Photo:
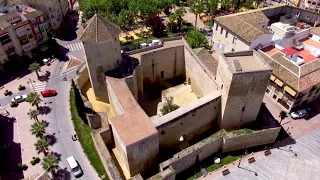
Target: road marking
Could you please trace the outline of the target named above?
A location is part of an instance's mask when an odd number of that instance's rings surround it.
[[[83,44],[80,42],[76,43],[75,43],[67,45],[66,48],[67,48],[71,51],[74,51],[83,49]]]
[[[40,92],[44,90],[45,90],[46,84],[46,82],[35,82],[37,83],[32,83],[32,85],[30,85],[32,90],[34,90],[36,92]]]

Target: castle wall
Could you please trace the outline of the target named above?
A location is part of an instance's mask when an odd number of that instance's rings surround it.
[[[223,153],[237,150],[261,145],[268,144],[275,142],[276,139],[279,133],[281,128],[279,127],[275,127],[277,128],[262,129],[264,130],[254,131],[253,133],[236,136],[225,136],[223,142],[223,147],[222,151]]]
[[[177,46],[175,47],[165,48],[143,54],[142,54],[140,58],[142,75],[143,83],[144,86],[150,84],[160,82],[164,80],[179,76],[184,76],[185,74],[184,50],[183,46]]]
[[[115,93],[112,87],[108,82],[107,80],[107,87],[108,95],[110,103],[110,104],[112,107],[115,113],[116,111],[117,115],[120,115],[124,113],[123,107],[121,105],[118,99],[118,98]]]
[[[87,66],[85,64],[83,67],[82,65],[78,71],[77,70],[77,75],[74,79],[75,82],[79,89],[82,90],[86,83],[88,83],[89,79],[89,75]]]
[[[96,44],[92,43],[88,43],[84,42],[85,55],[88,68],[89,71],[90,81],[94,91],[96,98],[106,100],[107,98],[107,91],[105,81],[105,77],[104,73],[108,70],[111,70],[117,67],[117,66],[121,61],[121,53],[120,44],[118,38],[114,41]]]
[[[202,97],[216,90],[217,88],[213,80],[214,78],[206,69],[203,65],[202,67],[200,61],[191,48],[186,44],[184,48],[185,60],[186,75],[186,79],[187,83],[191,85],[191,88],[195,94],[199,97]]]
[[[177,174],[191,167],[195,163],[197,158],[201,161],[202,160],[218,152],[222,151],[223,153],[237,150],[271,143],[275,142],[276,139],[280,131],[280,126],[275,128],[265,129],[263,130],[255,131],[250,134],[237,135],[232,132],[226,132],[225,130],[221,130],[207,138],[183,150],[176,154],[171,158],[159,164],[159,168],[161,172],[166,170],[167,168],[172,167]],[[159,177],[160,173],[157,174]]]
[[[128,86],[128,87],[135,98],[137,101],[138,99],[138,84],[137,80],[138,82],[137,76],[136,74],[137,70],[134,70],[133,75],[129,76],[125,78],[125,81]]]
[[[217,120],[218,113],[220,110],[220,92],[214,92],[193,102],[161,117],[153,120],[153,125],[157,128],[159,135],[159,144],[160,148],[168,149],[172,148],[176,148],[180,143],[179,138],[184,135],[185,141],[191,140],[206,131],[213,128]]]

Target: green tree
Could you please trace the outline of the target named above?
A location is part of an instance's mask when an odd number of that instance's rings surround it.
[[[45,138],[40,138],[42,139],[38,139],[36,143],[34,145],[38,153],[44,153],[44,155],[47,155],[48,153],[48,149],[50,145],[50,141],[49,140]]]
[[[80,10],[84,12],[83,15],[84,19],[88,19],[92,17],[94,14],[98,13],[102,13],[106,12],[106,8],[105,4],[107,4],[106,0],[81,0],[80,3]]]
[[[40,122],[39,121],[37,116],[40,114],[39,110],[32,110],[30,109],[28,113],[26,114],[28,114],[30,119],[34,119],[36,122]]]
[[[279,114],[280,121],[280,125],[282,121],[287,117],[288,117],[286,112],[285,111],[281,111]]]
[[[176,10],[174,13],[174,14],[176,17],[178,30],[181,31],[181,29],[183,18],[182,18],[187,11],[186,10],[184,7],[181,7],[177,9]]]
[[[173,103],[173,97],[169,97],[165,96],[165,98],[164,96],[165,102],[162,109],[160,109],[160,111],[162,114],[163,115],[167,114],[179,108],[179,106]]]
[[[44,122],[36,122],[32,124],[31,127],[30,131],[32,135],[36,135],[34,136],[38,137],[42,138],[46,131],[46,126]]]
[[[210,22],[210,26],[211,25],[213,18],[214,14],[215,15],[217,8],[218,10],[218,5],[220,1],[218,0],[206,0],[206,6],[211,16]]]
[[[130,12],[133,12],[136,17],[140,17],[144,22],[146,26],[147,23],[147,20],[153,16],[157,14],[158,10],[157,8],[157,4],[156,0],[132,0],[130,1],[129,2],[129,8]]]
[[[203,2],[205,1],[199,0],[189,0],[187,1],[191,11],[192,12],[196,15],[195,24],[196,29],[197,27],[197,23],[199,14],[203,13],[204,11],[204,4]]]
[[[45,156],[42,161],[41,164],[43,169],[51,173],[51,174],[55,174],[57,169],[59,168],[58,161],[57,157],[51,154],[46,156]]]
[[[38,110],[39,108],[39,103],[43,100],[41,100],[39,95],[35,92],[32,92],[27,96],[26,101],[29,102],[32,106],[36,106],[37,108]]]
[[[206,38],[203,34],[196,30],[190,30],[187,34],[185,38],[189,45],[193,48],[206,47],[207,49],[208,45],[208,42]]]
[[[35,72],[36,72],[37,77],[39,78],[39,76],[38,71],[39,71],[41,66],[39,65],[41,64],[35,62],[31,64],[30,63],[29,69],[30,71]]]

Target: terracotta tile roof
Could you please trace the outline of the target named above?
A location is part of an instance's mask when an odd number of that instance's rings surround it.
[[[297,75],[299,75],[299,67],[291,62],[283,56],[285,55],[279,52],[278,52],[273,55],[271,57],[276,61],[282,65],[286,67],[290,70]]]
[[[158,133],[156,129],[147,115],[136,101],[128,87],[124,79],[118,79],[110,77],[106,77],[109,84],[112,88],[122,107],[124,111],[124,113],[111,119],[111,123],[113,127],[119,135],[123,143],[127,146],[143,139],[154,135]]]
[[[287,56],[290,56],[295,54],[299,52],[299,51],[291,47],[287,47],[289,48],[285,48],[280,51],[281,52]]]
[[[320,63],[318,59],[316,60],[315,60],[309,63],[305,64],[301,66],[300,67],[300,76],[303,76],[312,72],[318,69],[320,69]]]
[[[218,60],[213,57],[205,48],[198,48],[200,49],[195,49],[195,52],[196,54],[202,62],[211,72],[214,76],[216,75],[218,63]]]
[[[264,34],[270,34],[272,33],[265,29],[263,29],[255,25],[264,22],[268,22],[269,20],[262,11],[258,11],[250,12],[250,11],[246,13],[240,13],[223,16],[215,18],[215,21],[219,24],[223,26],[240,38],[242,38],[243,39],[245,43],[249,44],[257,38]]]
[[[283,63],[283,60],[277,61],[271,57],[269,57],[264,53],[261,51],[257,51],[260,55],[273,69],[273,75],[283,81],[297,92],[300,92],[312,87],[320,82],[320,64],[319,60],[316,60],[307,64],[300,66],[300,76],[288,70],[289,68],[285,66],[288,63]]]
[[[116,36],[118,39],[120,32],[120,27],[116,25],[103,18],[99,15],[95,14],[91,19],[89,19],[86,27],[84,31],[79,33],[79,39],[84,42],[95,43],[101,43],[109,41],[113,41]]]

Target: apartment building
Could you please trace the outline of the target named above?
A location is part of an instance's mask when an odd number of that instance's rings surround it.
[[[69,4],[68,0],[19,0],[19,2],[17,0],[16,3],[21,3],[22,3],[39,10],[43,12],[49,24],[49,28],[53,34],[57,34],[60,26],[64,18],[69,10]]]
[[[13,6],[1,6],[0,9],[0,71],[6,71],[6,67],[9,63],[8,62],[16,60],[21,56],[26,55],[32,58],[32,50],[36,48],[40,45],[45,41],[47,37],[46,30],[48,26],[45,18],[43,12],[24,5],[17,5]]]
[[[312,11],[285,5],[271,7],[258,9],[256,10],[214,18],[213,34],[214,50],[222,53],[227,52],[250,50],[255,49],[260,55],[273,69],[273,73],[266,91],[266,95],[270,97],[288,111],[304,106],[315,99],[319,97],[320,93],[320,30],[318,26],[320,22],[320,14]]]

